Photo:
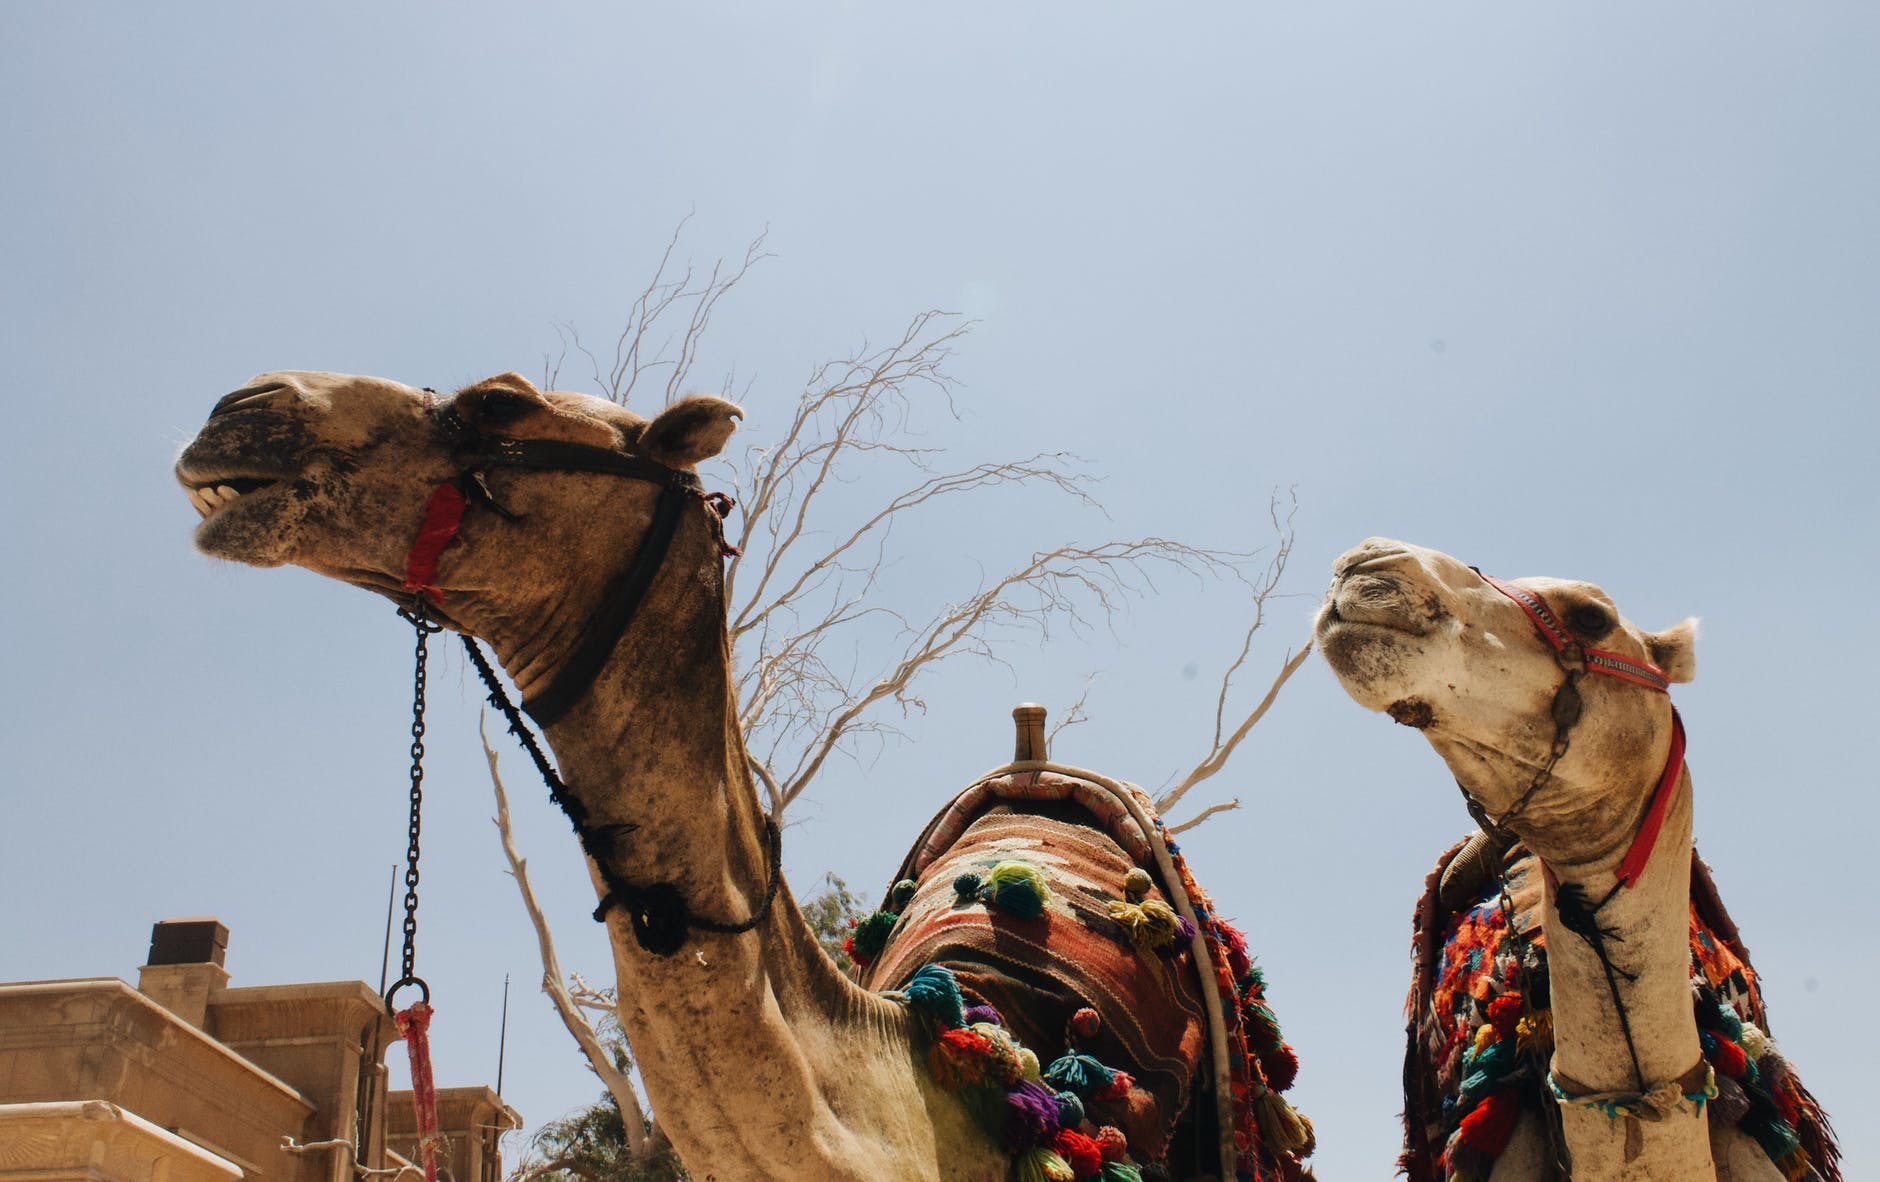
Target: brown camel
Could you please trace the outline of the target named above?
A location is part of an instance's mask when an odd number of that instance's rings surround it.
[[[1692,787],[1668,684],[1693,678],[1694,619],[1652,634],[1623,619],[1602,590],[1584,582],[1537,578],[1502,583],[1445,554],[1385,539],[1370,539],[1342,556],[1316,625],[1321,650],[1352,698],[1420,731],[1448,765],[1486,831],[1445,862],[1439,909],[1434,886],[1420,925],[1432,972],[1461,987],[1432,1001],[1432,983],[1421,976],[1412,996],[1412,1042],[1406,1074],[1406,1167],[1413,1178],[1548,1179],[1560,1155],[1570,1159],[1573,1179],[1672,1182],[1838,1176],[1831,1131],[1768,1041],[1753,973],[1700,863],[1693,895]],[[1760,1085],[1773,1106],[1737,1127],[1726,1111]],[[1444,1146],[1443,1096],[1449,1113],[1481,1113]],[[1553,1057],[1545,1061],[1546,1028],[1534,1012],[1550,990]],[[1524,940],[1524,893],[1540,904],[1538,930]],[[1501,856],[1502,844],[1514,838],[1534,857]],[[1557,1138],[1550,1130],[1549,1092],[1558,1110]],[[1426,1143],[1425,1117],[1440,1135]]]
[[[443,399],[388,380],[319,373],[268,373],[222,399],[175,469],[200,515],[195,544],[206,554],[263,567],[291,563],[427,609],[441,624],[489,643],[552,747],[605,906],[617,972],[620,1015],[662,1125],[694,1176],[724,1179],[1001,1179],[1013,1159],[981,1119],[978,1090],[949,1091],[934,1083],[927,1053],[937,1034],[929,1012],[858,987],[822,952],[787,888],[778,889],[774,833],[761,809],[736,722],[723,590],[721,506],[698,494],[693,465],[720,452],[741,413],[727,401],[696,395],[647,420],[599,398],[538,390],[517,374],[498,375]],[[1128,1177],[1134,1168],[1118,1157],[1103,1176]]]

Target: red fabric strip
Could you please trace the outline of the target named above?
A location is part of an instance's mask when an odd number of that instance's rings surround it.
[[[395,1023],[407,1046],[416,1115],[417,1146],[426,1182],[437,1182],[436,1146],[441,1138],[438,1131],[437,1102],[428,1038],[428,1027],[434,1012],[427,1003],[421,1001],[394,1015]]]
[[[1666,764],[1648,811],[1623,861],[1615,873],[1621,884],[1628,888],[1634,886],[1651,855],[1670,802],[1674,798],[1684,764],[1685,734],[1681,720],[1674,707],[1672,740]]]
[[[440,554],[456,540],[467,499],[455,482],[447,482],[438,486],[427,503],[422,524],[408,554],[406,575],[402,587],[404,591],[423,595],[441,607],[444,597],[443,590],[434,584]]]
[[[1556,621],[1547,605],[1537,594],[1515,584],[1507,583],[1489,576],[1483,576],[1484,580],[1520,606],[1555,651],[1561,651],[1571,639],[1570,634]]]

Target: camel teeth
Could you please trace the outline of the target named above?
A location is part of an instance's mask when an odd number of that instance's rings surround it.
[[[217,494],[221,497],[224,503],[232,501],[240,496],[239,492],[228,485],[221,485],[216,488]]]
[[[211,506],[197,489],[188,489],[187,494],[190,502],[202,518],[206,518],[211,513]]]

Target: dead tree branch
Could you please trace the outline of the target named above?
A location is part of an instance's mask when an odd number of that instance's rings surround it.
[[[482,718],[478,724],[498,809],[494,822],[500,834],[502,847],[536,936],[543,970],[541,989],[549,997],[566,1029],[578,1044],[591,1069],[599,1077],[621,1111],[630,1154],[637,1157],[645,1153],[648,1136],[643,1106],[629,1076],[617,1065],[599,1035],[581,1011],[583,1003],[570,991],[561,971],[549,924],[536,898],[527,874],[526,860],[520,856],[515,844],[506,793],[499,772],[498,757],[489,743]],[[584,984],[582,992],[593,994]]]

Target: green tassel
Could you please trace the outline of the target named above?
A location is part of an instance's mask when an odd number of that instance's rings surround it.
[[[1142,1176],[1135,1166],[1120,1162],[1109,1162],[1102,1165],[1099,1177],[1102,1182],[1143,1182]]]
[[[853,945],[856,959],[865,963],[871,962],[878,958],[889,941],[890,935],[899,918],[897,913],[883,910],[874,912],[858,922],[853,934]]]
[[[1053,1151],[1042,1147],[1035,1147],[1020,1158],[1016,1164],[1016,1177],[1019,1182],[1075,1182],[1075,1176],[1071,1167],[1063,1158]]]
[[[897,911],[904,909],[916,893],[919,885],[911,879],[904,879],[894,884],[890,892],[890,906]]]
[[[985,878],[982,889],[990,902],[1018,918],[1032,919],[1040,916],[1051,897],[1051,891],[1042,873],[1035,867],[1020,861],[1007,861],[996,864]]]

